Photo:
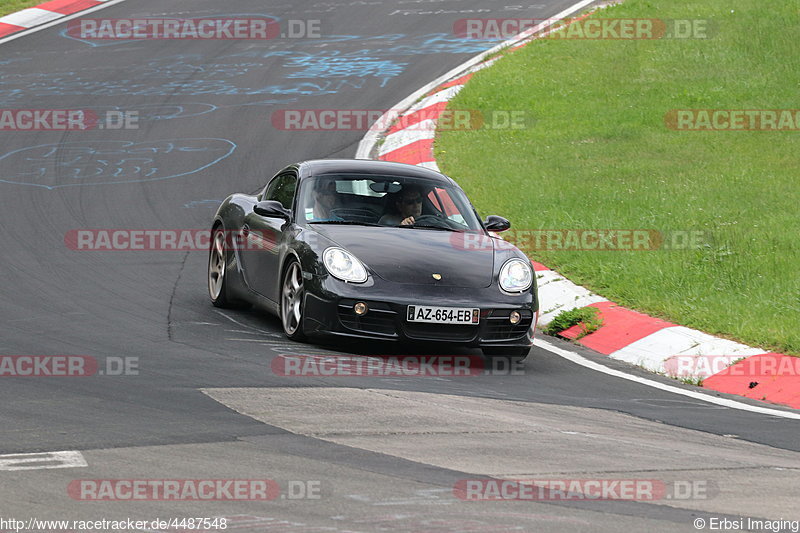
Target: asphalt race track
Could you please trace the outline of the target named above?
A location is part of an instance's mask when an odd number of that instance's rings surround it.
[[[88,466],[77,468],[7,470],[0,456],[0,518],[85,519],[227,517],[241,531],[694,531],[694,519],[800,519],[793,500],[800,461],[799,421],[714,405],[592,371],[535,346],[520,373],[462,378],[302,378],[277,376],[270,364],[281,354],[393,354],[403,349],[381,345],[313,346],[286,341],[277,319],[252,311],[220,311],[209,304],[206,287],[206,251],[72,251],[64,236],[73,229],[206,229],[217,204],[231,192],[253,192],[285,164],[309,158],[353,157],[364,131],[309,132],[275,129],[269,117],[278,109],[387,109],[426,83],[496,43],[458,39],[452,23],[467,16],[549,18],[572,2],[514,3],[443,0],[292,2],[182,0],[121,2],[90,16],[107,18],[271,16],[286,20],[320,20],[321,39],[211,40],[84,41],[66,35],[64,23],[0,45],[0,109],[91,109],[139,112],[138,129],[75,131],[0,131],[1,355],[81,355],[136,364],[138,373],[84,377],[0,377],[0,454],[79,450]],[[640,479],[705,487],[703,494],[646,501],[461,502],[451,490],[458,480],[487,478]],[[273,479],[283,491],[275,501],[80,501],[68,492],[71,481],[89,479]],[[683,388],[692,388],[559,342],[559,345],[609,366]],[[319,486],[320,498],[290,498],[286,486]]]

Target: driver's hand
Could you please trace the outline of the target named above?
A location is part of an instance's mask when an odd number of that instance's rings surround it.
[[[400,225],[413,225],[415,221],[414,217],[412,216],[410,216],[401,221]]]

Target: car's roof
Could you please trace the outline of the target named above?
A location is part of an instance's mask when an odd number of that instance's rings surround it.
[[[346,173],[371,174],[389,176],[425,178],[446,183],[453,183],[449,177],[433,170],[418,166],[385,161],[350,159],[320,159],[316,160],[309,160],[297,163],[301,179],[316,175]]]

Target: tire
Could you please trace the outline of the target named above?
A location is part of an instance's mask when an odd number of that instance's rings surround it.
[[[231,262],[233,251],[228,244],[224,228],[219,224],[213,229],[212,234],[208,265],[208,284],[209,296],[213,305],[220,308],[235,309],[247,309],[251,307],[250,303],[233,298],[229,294],[230,278],[227,265]]]
[[[228,294],[227,266],[230,252],[226,243],[225,232],[221,226],[217,226],[212,233],[211,243],[209,252],[208,271],[208,284],[209,296],[213,305],[222,308],[228,308],[233,307],[233,302],[229,299]]]
[[[299,262],[293,260],[286,266],[281,284],[280,305],[280,316],[285,335],[290,339],[297,341],[304,340],[305,336],[303,330],[304,308],[303,310],[305,292],[302,271]]]

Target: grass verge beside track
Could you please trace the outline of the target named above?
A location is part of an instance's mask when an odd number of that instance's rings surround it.
[[[38,0],[34,1],[30,0],[2,0],[0,3],[0,17],[23,9],[36,6],[44,2],[46,0]]]
[[[529,255],[615,302],[677,323],[780,352],[800,356],[800,131],[676,131],[665,126],[665,114],[674,109],[800,109],[800,11],[796,0],[738,0],[629,0],[592,15],[596,18],[702,19],[710,21],[707,39],[605,40],[541,39],[502,58],[496,65],[477,73],[448,107],[480,111],[487,117],[494,111],[524,111],[535,118],[535,124],[524,129],[439,130],[434,149],[442,170],[459,181],[483,214],[500,214],[511,219],[516,229],[652,229],[665,232],[702,230],[711,238],[692,250],[592,251],[527,250]]]

